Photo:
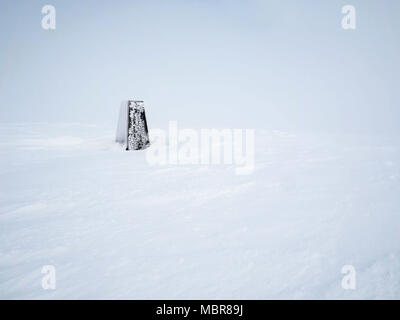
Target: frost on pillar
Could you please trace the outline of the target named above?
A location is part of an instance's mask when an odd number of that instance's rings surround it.
[[[123,144],[127,150],[138,150],[145,149],[149,144],[149,137],[143,101],[129,100],[127,101],[123,101],[121,105],[118,124],[116,138],[116,142]]]

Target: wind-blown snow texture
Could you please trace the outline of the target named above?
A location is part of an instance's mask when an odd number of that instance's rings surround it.
[[[256,131],[256,169],[252,176],[235,176],[233,166],[181,166],[149,167],[145,159],[145,151],[125,152],[114,141],[114,128],[74,124],[57,125],[41,124],[21,124],[0,126],[0,298],[133,298],[143,299],[188,298],[368,298],[400,298],[400,197],[399,142],[396,138],[338,135],[312,135],[277,132]],[[352,264],[357,270],[357,289],[349,292],[341,288],[341,267]],[[41,286],[41,268],[45,265],[56,266],[57,290],[43,290]]]

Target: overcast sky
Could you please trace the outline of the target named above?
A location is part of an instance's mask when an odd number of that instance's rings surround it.
[[[80,1],[60,0],[0,0],[0,122],[74,122],[116,125],[120,101],[129,98],[144,99],[150,127],[163,127],[170,120],[178,120],[180,127],[202,127],[259,128],[287,130],[339,130],[367,132],[400,131],[399,121],[400,117],[400,1],[396,0],[280,0],[274,1],[202,0],[135,1],[129,0],[84,0]],[[357,11],[357,30],[345,30],[341,28],[342,7],[347,4],[353,4]],[[41,26],[42,8],[46,3],[56,7],[56,30],[43,30]]]

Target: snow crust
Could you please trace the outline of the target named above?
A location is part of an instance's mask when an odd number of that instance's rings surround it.
[[[397,137],[301,134],[256,130],[256,166],[254,174],[247,176],[234,175],[235,166],[149,166],[145,159],[145,151],[126,152],[116,143],[113,128],[77,124],[21,124],[0,126],[0,299],[59,299],[131,298],[140,299],[302,299],[316,298],[353,299],[400,298],[400,174],[399,141]],[[357,290],[342,290],[342,265],[354,265],[357,272]],[[57,290],[43,290],[41,268],[45,265],[55,265]]]

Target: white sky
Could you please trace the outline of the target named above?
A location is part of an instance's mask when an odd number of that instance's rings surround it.
[[[180,127],[226,127],[280,129],[285,130],[338,130],[370,132],[392,131],[399,132],[400,86],[400,1],[394,0],[326,0],[234,1],[222,0],[116,1],[18,0],[0,0],[0,122],[77,122],[116,125],[120,101],[129,98],[144,99],[150,127],[165,126],[169,120],[178,120]],[[53,32],[41,29],[41,7],[47,4],[55,5],[57,12],[57,28]],[[341,8],[347,4],[355,5],[357,12],[357,30],[343,30],[341,26]]]

